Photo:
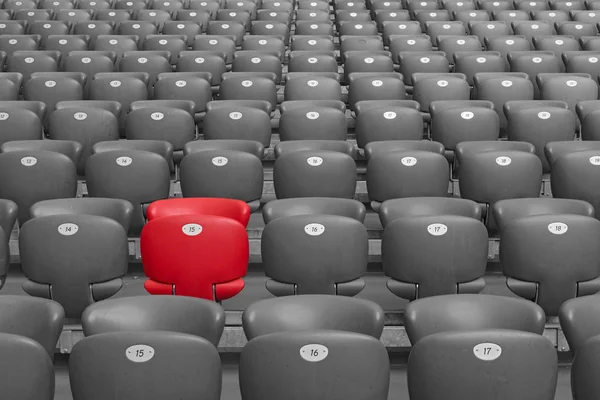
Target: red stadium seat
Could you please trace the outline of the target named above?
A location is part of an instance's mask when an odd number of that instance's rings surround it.
[[[211,215],[225,217],[233,219],[239,222],[245,227],[247,227],[251,213],[248,204],[240,200],[220,198],[173,198],[166,200],[159,200],[151,203],[146,212],[146,216],[149,221],[160,217],[178,215],[186,215],[190,214],[197,215]]]
[[[246,275],[249,258],[249,245],[247,233],[243,225],[232,219],[218,216],[196,215],[175,215],[153,219],[145,225],[141,235],[141,252],[145,273],[150,279],[145,282],[145,289],[152,294],[169,294],[195,297],[218,301],[233,297],[245,287],[242,277]]]

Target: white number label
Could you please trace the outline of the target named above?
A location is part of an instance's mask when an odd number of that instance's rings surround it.
[[[440,87],[447,87],[449,83],[447,83],[449,82],[445,80],[441,80],[437,82],[437,85]]]
[[[175,82],[175,85],[180,88],[183,87],[185,87],[187,84],[187,82],[183,80],[179,80]]]
[[[561,235],[567,232],[569,226],[565,224],[560,222],[555,222],[548,225],[548,230],[553,234],[557,235]]]
[[[229,115],[230,119],[234,120],[238,120],[242,118],[243,114],[241,112],[237,112],[231,112]]]
[[[120,87],[121,86],[121,82],[117,80],[114,80],[110,82],[110,86],[116,88]]]
[[[323,163],[323,159],[320,157],[310,157],[307,159],[307,163],[311,166],[319,166]]]
[[[392,111],[387,111],[389,112],[384,112],[383,115],[384,118],[389,120],[394,119],[398,116],[397,115],[396,113]]]
[[[569,80],[565,82],[568,87],[573,87],[577,86],[577,81],[573,80]]]
[[[379,80],[375,80],[371,82],[374,87],[381,87],[383,85],[383,81]]]
[[[506,81],[502,81],[501,83],[503,87],[510,87],[514,84],[513,83],[512,81],[504,80]]]
[[[430,224],[427,228],[427,230],[430,235],[437,236],[441,236],[447,233],[448,228],[445,224],[437,223],[433,224]]]
[[[314,120],[319,118],[319,113],[317,112],[308,112],[306,115],[307,118],[311,120]]]
[[[58,226],[58,233],[64,236],[70,236],[76,234],[78,231],[78,227],[76,224],[70,223],[65,223]]]
[[[244,87],[251,87],[253,84],[253,82],[249,80],[245,80],[241,82],[241,85]]]
[[[212,160],[212,164],[218,167],[224,166],[228,163],[228,159],[227,158],[222,156],[217,156],[219,157],[214,157]]]
[[[461,117],[466,120],[469,120],[473,118],[474,117],[474,113],[469,111],[466,111],[461,113]]]
[[[201,225],[193,223],[189,223],[191,224],[187,224],[182,227],[182,231],[185,235],[190,236],[195,236],[199,235],[202,231],[203,229]]]
[[[160,112],[156,112],[151,114],[151,119],[158,121],[158,120],[162,120],[164,118],[164,114]]]
[[[426,64],[430,62],[430,58],[426,57],[422,57],[420,60],[420,62]]]
[[[87,57],[85,57],[81,59],[81,62],[85,64],[87,64],[91,63],[91,58]]]
[[[131,159],[133,158],[129,157],[123,156],[125,157],[118,157],[116,160],[116,164],[120,166],[127,166],[131,165],[133,160]]]
[[[321,224],[316,223],[312,223],[305,226],[304,229],[307,234],[311,236],[319,236],[324,233],[325,227]]]
[[[481,360],[486,361],[491,361],[495,360],[499,358],[502,352],[502,348],[498,345],[493,343],[481,343],[473,347],[473,352],[476,357]]]
[[[311,87],[315,87],[319,85],[317,84],[319,84],[317,80],[309,80],[307,83],[308,86]],[[316,62],[316,59],[315,60]],[[309,61],[310,63],[310,60]]]
[[[49,88],[52,88],[56,86],[56,81],[50,80],[45,82],[45,86]]]
[[[24,166],[33,166],[37,163],[37,159],[34,157],[29,156],[27,157],[23,157],[21,160],[21,164]]]
[[[74,114],[74,119],[78,120],[79,121],[85,120],[87,118],[87,114],[84,112],[78,112]]]
[[[145,345],[133,345],[126,349],[125,356],[131,361],[135,363],[141,363],[146,362],[150,360],[154,357],[155,351],[151,346]]]
[[[325,359],[328,355],[328,348],[322,345],[318,344],[309,344],[304,346],[300,350],[300,356],[305,360],[309,362],[319,362]]]
[[[9,114],[5,112],[1,112],[3,113],[0,113],[0,120],[3,121],[8,119],[9,118]]]
[[[414,157],[404,157],[401,159],[401,163],[406,166],[412,166],[416,165],[417,161],[418,160]]]
[[[138,63],[143,64],[147,63],[148,61],[148,59],[144,57],[140,57],[138,60]]]
[[[496,163],[500,166],[506,166],[510,165],[512,161],[510,157],[505,156],[501,156],[496,158]]]
[[[538,115],[539,118],[544,120],[549,119],[551,115],[550,112],[542,111],[543,112],[539,112]]]
[[[364,62],[368,64],[372,64],[374,61],[374,59],[370,57],[368,57],[364,59]]]
[[[600,165],[600,156],[594,156],[590,157],[589,161],[592,165],[596,165],[596,166]]]

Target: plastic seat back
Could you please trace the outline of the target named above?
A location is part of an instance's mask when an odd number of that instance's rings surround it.
[[[498,330],[469,332],[446,332],[428,336],[417,343],[412,350],[408,362],[408,388],[413,400],[431,400],[443,398],[449,393],[455,393],[461,398],[476,398],[494,396],[500,396],[517,400],[549,400],[554,398],[557,382],[558,369],[556,352],[550,341],[542,336],[526,332]],[[510,385],[501,384],[498,377],[510,379]],[[445,356],[441,361],[438,356],[439,352],[444,352]],[[426,384],[433,381],[439,383],[435,385]]]
[[[175,215],[156,219],[147,223],[141,235],[141,249],[145,273],[150,278],[145,283],[146,290],[152,294],[169,294],[203,298],[210,300],[220,301],[235,296],[245,287],[242,278],[246,273],[249,255],[248,235],[243,225],[230,218],[208,215]]]
[[[47,353],[41,345],[32,339],[20,335],[5,333],[0,333],[0,355],[4,361],[0,366],[0,372],[6,381],[3,387],[2,397],[7,400],[16,400],[26,398],[34,398],[40,400],[50,400],[54,399],[55,383],[55,377],[52,363]],[[18,367],[8,360],[19,360]]]
[[[360,292],[364,286],[364,282],[361,278],[366,271],[368,259],[368,239],[366,229],[362,223],[354,219],[342,216],[318,215],[297,215],[274,220],[265,226],[261,241],[261,254],[266,276],[272,279],[266,283],[267,290],[278,296],[301,294],[334,294],[352,296]],[[294,243],[293,247],[288,245]]]
[[[552,215],[538,215],[514,219],[505,224],[501,232],[500,259],[504,275],[508,277],[507,286],[517,295],[538,302],[548,316],[556,316],[562,303],[571,298],[597,293],[600,289],[600,250],[595,244],[600,236],[600,221],[591,217],[569,214],[554,214]]]
[[[342,296],[320,295],[304,295],[302,296],[290,296],[273,299],[267,299],[251,304],[244,312],[242,316],[244,331],[247,338],[251,340],[256,337],[282,331],[327,330],[345,331],[359,333],[371,336],[375,338],[380,338],[383,328],[384,316],[383,309],[376,303],[366,300]]]
[[[24,274],[28,279],[23,285],[23,289],[32,296],[50,298],[64,306],[66,318],[79,318],[84,309],[92,303],[112,296],[121,289],[123,277],[128,269],[128,250],[127,235],[121,224],[109,218],[90,215],[54,215],[31,219],[22,226],[19,241],[19,247]]]
[[[129,232],[130,235],[138,235],[144,223],[144,205],[169,196],[170,186],[170,170],[168,162],[163,156],[145,151],[122,149],[96,153],[89,157],[86,166],[86,180],[88,191],[90,197],[104,197],[124,199],[129,201],[135,206]]]
[[[47,151],[33,150],[29,151],[17,151],[0,154],[0,198],[12,200],[18,205],[18,220],[22,226],[30,217],[30,207],[38,201],[59,198],[75,197],[77,188],[77,177],[74,163],[66,155]]]
[[[281,332],[257,337],[247,344],[242,351],[240,362],[240,389],[244,400],[274,400],[286,397],[297,398],[318,398],[323,396],[330,400],[340,400],[349,398],[379,400],[387,399],[389,387],[389,360],[384,346],[378,339],[357,333],[330,331],[305,331],[301,332]]]
[[[487,265],[488,235],[484,223],[473,218],[450,215],[435,215],[404,218],[398,219],[386,225],[382,239],[382,260],[385,273],[391,278],[387,284],[389,290],[396,295],[409,300],[436,295],[463,293],[478,293],[483,290],[485,283],[482,278]]]
[[[216,347],[222,335],[225,323],[225,311],[220,305],[206,300],[180,296],[137,296],[124,298],[108,300],[93,304],[85,310],[82,316],[82,324],[85,336],[90,336],[112,332],[135,331],[170,331],[194,335],[206,339]],[[195,314],[195,318],[188,317]]]
[[[217,350],[209,341],[193,335],[171,332],[149,331],[151,332],[114,332],[88,337],[75,345],[70,356],[70,371],[69,378],[74,400],[99,400],[113,396],[116,390],[127,398],[142,398],[150,400],[164,399],[173,396],[181,398],[204,398],[208,400],[218,400],[221,395],[221,364]]]

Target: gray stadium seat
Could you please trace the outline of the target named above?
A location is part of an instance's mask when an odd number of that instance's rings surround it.
[[[117,141],[111,141],[99,142],[92,146],[92,154],[118,150],[132,150],[145,151],[158,154],[166,160],[172,174],[174,172],[175,168],[173,160],[173,148],[170,142],[153,140],[119,140]]]
[[[7,400],[17,400],[27,398],[39,400],[53,400],[55,392],[55,377],[52,363],[45,349],[37,342],[32,339],[23,336],[6,333],[0,333],[0,356],[4,361],[0,367],[3,382],[2,397]],[[18,363],[11,362],[18,359]]]
[[[170,331],[194,335],[206,339],[216,347],[221,337],[225,324],[225,313],[223,308],[218,304],[212,301],[184,296],[174,296],[159,295],[155,296],[139,296],[116,299],[111,299],[93,304],[86,309],[82,316],[82,325],[85,336],[97,335],[110,332],[135,331]]]
[[[435,215],[433,216],[419,216],[397,219],[386,226],[382,238],[382,261],[385,274],[392,279],[387,281],[387,288],[397,296],[408,300],[446,294],[469,293],[480,293],[486,285],[483,279],[487,265],[488,247],[488,234],[484,224],[474,218],[452,215]]]
[[[456,154],[460,166],[458,174],[461,197],[473,200],[488,207],[492,206],[497,201],[509,198],[528,198],[539,197],[542,181],[542,164],[538,157],[533,154],[534,148],[532,144],[520,142],[479,141],[481,142],[461,142],[456,147]],[[486,211],[486,219],[488,226],[495,227],[490,213]]]
[[[55,215],[31,219],[22,226],[19,238],[19,247],[23,271],[27,279],[23,285],[23,290],[33,296],[53,299],[63,306],[67,318],[79,318],[86,307],[94,302],[113,296],[122,288],[122,277],[128,270],[128,246],[126,232],[118,222],[104,217],[89,215]]]
[[[369,160],[367,171],[367,190],[373,207],[378,210],[380,203],[387,200],[406,197],[443,197],[447,195],[449,182],[449,166],[445,157],[433,152],[407,149],[380,153],[375,153]]]
[[[552,214],[517,218],[506,223],[500,233],[501,242],[500,249],[500,261],[503,273],[507,278],[507,287],[519,296],[537,302],[548,316],[556,316],[562,303],[572,298],[600,292],[600,248],[596,245],[600,237],[600,222],[594,218],[580,215],[566,214]]]
[[[49,120],[49,137],[53,140],[71,140],[80,143],[82,147],[82,154],[77,165],[77,171],[79,175],[85,175],[85,165],[91,153],[92,146],[98,142],[117,140],[119,139],[119,127],[118,118],[111,112],[105,109],[84,107],[70,107],[53,111],[50,115]]]
[[[80,198],[47,200],[36,202],[30,209],[31,217],[35,218],[53,215],[80,214],[87,215],[93,215],[105,217],[112,219],[122,225],[126,232],[129,230],[134,209],[133,205],[127,200],[107,198],[82,197]]]
[[[193,115],[186,111],[173,107],[169,107],[161,104],[155,106],[150,103],[147,107],[133,109],[137,102],[131,105],[132,109],[127,115],[125,122],[125,129],[127,140],[149,140],[168,141],[173,147],[173,155],[175,164],[179,164],[183,157],[183,148],[186,143],[195,139],[196,135],[196,127]]]
[[[503,107],[506,102],[512,100],[534,100],[534,89],[533,84],[524,73],[507,73],[503,74],[491,73],[480,73],[475,75],[474,80],[474,99],[491,101],[494,105],[494,109],[498,113],[500,120],[500,126],[503,131],[506,129],[507,122]]]
[[[356,138],[358,147],[363,148],[369,143],[374,141],[399,140],[421,140],[423,137],[423,118],[419,110],[407,107],[387,105],[383,105],[363,111],[356,116]]]
[[[263,167],[261,159],[252,154],[240,151],[223,149],[209,149],[186,155],[181,162],[180,169],[181,190],[184,197],[212,197],[237,199],[248,202],[253,212],[259,208],[263,190]]]
[[[341,140],[345,141],[347,136],[347,124],[345,112],[329,107],[321,107],[312,104],[311,100],[306,100],[304,106],[285,111],[281,115],[279,123],[279,132],[281,141],[297,140]]]
[[[345,400],[349,398],[360,400],[384,400],[388,398],[389,382],[389,358],[384,346],[378,339],[357,333],[332,331],[302,331],[298,332],[281,332],[257,337],[248,343],[242,351],[240,362],[240,389],[243,400],[272,400],[286,398],[294,399],[325,398],[329,400]]]
[[[275,146],[274,153],[276,159],[280,157],[281,155],[302,150],[310,150],[317,151],[319,150],[332,151],[346,154],[355,159],[357,158],[357,149],[351,142],[338,140],[291,140],[293,141],[280,142]]]
[[[486,101],[435,101],[430,104],[431,121],[430,126],[430,131],[431,139],[444,145],[446,152],[446,157],[453,162],[454,154],[454,150],[459,142],[485,140],[498,140],[500,132],[500,125],[499,118],[496,112],[493,108],[493,103]]]
[[[39,117],[32,111],[25,108],[13,107],[0,107],[0,145],[10,141],[21,140],[38,140],[42,139],[42,123]]]
[[[495,329],[523,331],[541,335],[545,328],[546,317],[543,310],[539,305],[522,299],[503,296],[470,294],[459,294],[455,295],[447,295],[435,296],[417,300],[408,304],[406,308],[404,320],[407,334],[413,346],[422,339],[430,335],[443,332],[456,331],[462,332]]]
[[[587,340],[580,348],[573,361],[571,372],[571,387],[572,395],[574,400],[583,400],[592,399],[596,396],[598,389],[597,373],[599,368],[598,361],[598,356],[600,345],[600,335],[595,335]]]
[[[381,223],[384,228],[392,222],[400,218],[423,216],[444,215],[452,215],[468,217],[478,220],[482,220],[482,215],[481,208],[474,202],[470,200],[453,197],[409,197],[405,198],[388,200],[382,203],[378,212]]]
[[[536,154],[540,159],[544,173],[550,172],[550,166],[544,151],[545,146],[548,142],[561,141],[571,141],[575,139],[578,123],[575,114],[566,107],[567,103],[555,103],[547,101],[510,101],[504,104],[504,110],[507,120],[507,140],[512,141],[520,141],[534,144]]]
[[[600,150],[579,150],[581,151],[567,152],[555,158],[551,163],[552,170],[551,177],[551,184],[553,196],[558,198],[577,199],[589,202],[596,209],[596,217],[600,216],[600,193],[596,185],[589,185],[589,181],[594,181],[598,170]],[[580,142],[584,144],[593,143],[595,142]]]
[[[384,311],[378,304],[367,300],[349,297],[326,295],[303,295],[261,300],[252,304],[245,309],[242,315],[242,323],[246,337],[251,340],[256,337],[282,331],[330,330],[354,332],[372,336],[378,340],[383,332],[384,322]]]
[[[24,224],[30,217],[29,208],[38,201],[50,199],[75,197],[77,188],[77,177],[74,163],[66,155],[47,151],[31,150],[9,152],[0,154],[0,198],[8,199],[14,201],[18,207],[18,216],[19,224]],[[22,182],[27,182],[26,186]]]
[[[560,325],[569,345],[570,351],[575,356],[580,349],[585,349],[585,344],[594,337],[600,335],[599,315],[600,309],[597,295],[585,296],[569,300],[564,303],[559,310],[559,314]]]
[[[51,360],[53,359],[56,346],[63,327],[65,313],[61,305],[56,302],[50,300],[18,295],[4,295],[0,297],[0,332],[3,334],[12,334],[27,337],[34,340],[43,346]]]
[[[511,220],[527,216],[553,214],[570,214],[581,215],[591,217],[595,215],[594,207],[585,201],[568,199],[562,199],[545,197],[535,198],[509,199],[498,201],[492,208],[494,218],[500,229]]]
[[[311,294],[332,294],[354,296],[362,290],[365,284],[361,277],[366,271],[368,260],[368,235],[365,227],[360,221],[347,217],[332,215],[296,215],[276,219],[267,224],[263,231],[261,242],[262,261],[266,276],[272,278],[266,282],[267,289],[276,296]]]
[[[80,143],[69,140],[25,140],[21,141],[13,141],[4,143],[0,147],[0,152],[25,151],[49,151],[65,155],[76,165],[81,157],[82,151],[82,147]]]
[[[426,140],[396,140],[392,141],[380,141],[368,143],[364,149],[364,155],[367,160],[369,160],[377,154],[382,154],[401,151],[407,152],[414,151],[419,151],[430,152],[442,155],[444,155],[445,151],[443,145],[437,142]]]
[[[469,399],[494,397],[521,400],[554,400],[557,383],[558,368],[556,351],[551,342],[543,336],[527,332],[503,330],[485,330],[470,332],[447,332],[431,335],[422,339],[412,348],[408,363],[408,388],[411,400],[439,400],[447,398],[449,392],[460,398]],[[440,351],[445,357],[439,357]]]
[[[210,342],[194,335],[172,332],[150,331],[146,332],[114,332],[91,336],[77,343],[74,347],[70,356],[69,379],[74,400],[98,400],[110,398],[117,393],[125,398],[155,400],[176,397],[183,399],[201,398],[208,400],[219,400],[221,395],[221,364],[218,352]]]
[[[228,150],[245,152],[254,155],[262,160],[266,156],[266,151],[264,147],[260,142],[251,140],[221,139],[213,139],[211,140],[198,140],[187,143],[184,147],[184,157],[190,154],[207,150]]]
[[[351,199],[306,197],[308,198],[298,198],[275,200],[270,201],[263,206],[262,214],[265,225],[276,219],[289,216],[298,215],[313,215],[317,214],[338,215],[348,217],[363,222],[366,216],[366,208],[361,202]]]
[[[246,140],[255,140],[261,143],[265,147],[269,147],[271,139],[271,122],[268,114],[261,109],[250,107],[244,107],[232,105],[231,107],[222,107],[209,110],[203,118],[202,131],[205,140],[223,139]]]
[[[357,178],[355,161],[349,155],[331,151],[321,150],[317,151],[309,150],[302,150],[281,155],[275,162],[273,172],[273,178],[277,199],[300,197],[323,197],[354,198]]]
[[[86,180],[88,191],[90,197],[102,197],[117,198],[127,200],[133,204],[134,208],[129,234],[133,236],[139,235],[144,222],[144,207],[153,201],[168,198],[170,189],[170,169],[167,160],[161,155],[146,151],[122,149],[96,153],[89,157],[86,166]]]

